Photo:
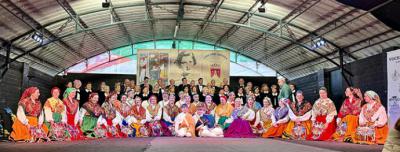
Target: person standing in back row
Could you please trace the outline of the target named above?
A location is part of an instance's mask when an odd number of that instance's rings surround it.
[[[278,84],[280,88],[279,94],[278,96],[278,100],[279,102],[282,98],[289,99],[290,99],[291,91],[290,87],[289,86],[286,82],[285,78],[281,76],[279,77],[278,78]]]

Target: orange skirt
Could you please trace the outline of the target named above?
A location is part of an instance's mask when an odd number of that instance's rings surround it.
[[[32,138],[28,127],[21,122],[17,119],[16,118],[12,126],[13,131],[12,132],[10,136],[13,140],[17,141],[26,140],[31,140],[31,138]],[[31,116],[27,116],[28,121],[29,125],[37,127],[38,125],[38,118],[36,117]],[[48,132],[48,128],[43,123],[42,127],[43,131],[47,134]]]
[[[283,132],[286,128],[288,123],[284,123],[282,124],[278,124],[278,126],[277,127],[271,126],[267,131],[262,134],[263,139],[264,138],[277,137],[281,137],[283,133]]]
[[[345,141],[350,140],[354,142],[356,137],[356,133],[358,125],[358,116],[352,115],[347,115],[341,119],[342,123],[346,123],[347,127],[347,128],[344,134],[341,134],[337,131],[335,132],[333,136],[333,139],[337,141]]]
[[[296,122],[292,121],[289,121],[289,122],[286,128],[283,133],[282,138],[287,139],[294,139],[299,138],[294,134],[293,130],[296,126]],[[304,127],[305,129],[305,134],[302,135],[302,137],[298,137],[304,139],[309,135],[311,134],[312,123],[311,120],[307,120],[307,121],[300,122],[300,124],[299,125]]]
[[[375,130],[375,141],[369,140],[368,141],[360,140],[360,139],[359,137],[357,141],[356,142],[356,143],[363,144],[377,144],[381,145],[385,144],[386,140],[388,136],[389,130],[387,123],[385,126],[381,127],[376,127]]]

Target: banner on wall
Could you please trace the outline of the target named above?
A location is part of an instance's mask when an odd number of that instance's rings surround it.
[[[387,88],[388,109],[389,123],[390,129],[391,127],[392,129],[396,122],[400,117],[400,50],[394,50],[396,51],[391,51],[387,53],[387,79],[388,83]]]
[[[139,49],[137,53],[137,82],[142,84],[145,77],[149,77],[151,85],[155,83],[161,78],[168,86],[168,80],[173,79],[176,81],[176,85],[180,84],[183,77],[188,78],[188,84],[191,80],[195,80],[197,82],[198,78],[203,78],[204,82],[204,85],[212,80],[212,79],[216,81],[216,85],[219,85],[226,78],[229,82],[230,59],[230,55],[229,51],[221,50],[183,50],[167,49],[163,50],[157,49]]]

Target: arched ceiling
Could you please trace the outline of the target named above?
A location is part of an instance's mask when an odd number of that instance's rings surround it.
[[[102,8],[101,1],[87,0],[56,0],[52,1],[34,0],[21,1],[17,0],[0,0],[0,39],[3,43],[2,48],[11,47],[11,61],[16,60],[29,63],[33,67],[49,74],[54,75],[77,63],[96,55],[125,45],[148,41],[167,39],[192,40],[227,48],[256,60],[270,67],[289,79],[300,77],[314,72],[324,68],[330,68],[339,65],[339,50],[343,50],[345,54],[345,63],[350,62],[381,53],[383,48],[400,44],[400,33],[391,29],[375,18],[369,12],[382,6],[389,4],[389,1],[367,11],[359,10],[332,0],[268,0],[265,5],[266,13],[258,13],[258,7],[264,6],[260,0],[111,0],[111,8]],[[312,49],[312,40],[319,37],[324,38],[327,44],[320,48]],[[31,38],[34,33],[41,33],[44,37],[43,43],[38,43]],[[174,37],[176,26],[179,27]],[[0,53],[6,55],[5,50]]]

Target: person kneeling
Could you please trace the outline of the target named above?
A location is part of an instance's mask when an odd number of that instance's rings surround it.
[[[233,121],[229,127],[224,134],[225,137],[242,138],[249,138],[256,137],[253,133],[249,121],[253,120],[255,117],[255,112],[251,109],[250,109],[246,106],[241,106],[241,101],[243,101],[239,98],[238,97],[235,101],[235,107],[232,113],[231,119],[233,119]],[[252,98],[249,98],[248,101],[253,100]]]
[[[189,112],[189,110],[188,105],[184,104],[180,106],[182,111],[176,118],[175,121],[175,130],[176,136],[181,137],[195,137],[195,127],[194,120],[192,116]]]
[[[193,117],[195,121],[194,121],[196,124],[196,134],[200,137],[224,137],[222,128],[220,127],[214,127],[215,123],[215,119],[213,115],[209,114],[206,114],[206,106],[204,103],[200,103],[196,105],[197,110],[194,116]]]
[[[274,116],[272,119],[272,127],[270,127],[267,131],[262,134],[262,137],[266,138],[273,137],[281,137],[288,123],[289,118],[288,113],[289,110],[288,109],[285,103],[287,103],[288,99],[282,98],[283,99],[279,100],[279,107],[276,108],[274,112]]]

